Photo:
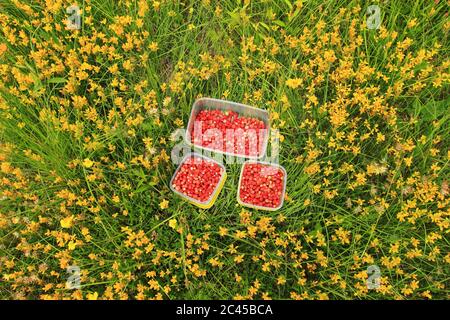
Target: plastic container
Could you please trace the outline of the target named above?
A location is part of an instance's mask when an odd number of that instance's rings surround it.
[[[173,192],[189,202],[203,209],[207,209],[212,207],[218,196],[225,182],[227,175],[225,167],[223,165],[212,159],[197,153],[191,152],[186,155],[182,160],[172,177],[170,181],[170,188]],[[216,186],[214,190],[207,200],[203,202],[179,191],[175,189],[173,183],[179,171],[182,166],[190,157],[197,157],[217,165],[222,169],[221,174],[220,180],[218,181]]]
[[[240,175],[237,195],[237,199],[238,203],[244,206],[256,209],[272,211],[278,210],[283,206],[285,193],[286,189],[287,173],[285,169],[280,165],[266,162],[251,160],[247,160],[249,161],[244,162],[242,166]],[[257,205],[250,203],[241,200],[241,186],[243,177],[244,169],[247,164],[260,164],[274,168],[280,169],[283,173],[283,180],[282,191],[280,197],[281,197],[279,205],[275,207],[263,206]],[[255,192],[259,190],[255,189]]]
[[[206,150],[232,156],[250,159],[260,159],[265,155],[268,143],[270,123],[268,111],[261,109],[238,103],[224,100],[209,98],[200,98],[194,102],[189,119],[185,136],[185,141],[188,145],[196,147],[200,149]],[[206,147],[199,144],[195,144],[191,139],[194,126],[194,122],[197,115],[200,111],[205,109],[214,110],[235,111],[241,116],[256,118],[264,122],[266,130],[257,155],[249,155],[232,152],[228,152],[220,149]]]

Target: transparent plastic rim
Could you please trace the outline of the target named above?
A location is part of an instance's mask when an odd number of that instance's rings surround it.
[[[185,155],[175,171],[170,181],[170,189],[181,197],[191,201],[202,205],[206,205],[210,203],[217,191],[220,185],[226,171],[226,169],[224,165],[210,158],[195,152],[189,152],[189,153]],[[192,157],[193,156],[198,157],[214,163],[220,166],[223,170],[220,178],[212,193],[209,198],[205,201],[203,202],[189,196],[173,188],[173,181],[175,178],[184,162],[190,157]]]
[[[287,180],[287,173],[284,167],[278,164],[271,163],[262,161],[252,160],[247,160],[242,164],[239,180],[237,195],[237,200],[239,204],[252,208],[271,211],[275,211],[280,209],[283,206]],[[274,167],[276,167],[282,170],[283,172],[284,177],[283,182],[283,188],[281,196],[281,201],[278,207],[269,207],[254,205],[249,203],[243,202],[240,198],[240,192],[243,172],[246,164],[262,164]]]

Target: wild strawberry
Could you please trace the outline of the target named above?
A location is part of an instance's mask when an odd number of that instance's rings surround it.
[[[216,163],[197,156],[192,156],[187,158],[180,166],[173,180],[172,185],[173,189],[200,202],[206,202],[212,195],[223,174],[223,169]]]
[[[284,170],[278,167],[267,164],[257,163],[247,163],[243,166],[241,179],[239,187],[238,196],[242,203],[257,206],[271,208],[276,208],[281,205],[284,194],[284,182],[286,178]]]

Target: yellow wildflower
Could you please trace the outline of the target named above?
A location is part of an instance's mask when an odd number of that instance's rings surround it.
[[[169,206],[169,201],[165,199],[163,199],[160,203],[159,205],[161,209],[167,209]]]
[[[61,227],[64,228],[68,228],[72,227],[73,223],[74,216],[73,215],[68,217],[67,217],[61,220],[60,221]]]
[[[92,293],[88,293],[86,296],[88,300],[97,300],[98,298],[98,293],[96,292]]]
[[[292,78],[294,79],[290,79],[286,80],[286,86],[288,86],[290,88],[295,89],[302,85],[303,84],[303,80],[299,78]]]
[[[177,221],[174,217],[173,219],[169,220],[169,227],[173,229],[176,229],[177,227]]]
[[[85,168],[89,168],[93,166],[94,162],[91,160],[87,158],[83,160],[83,165]]]

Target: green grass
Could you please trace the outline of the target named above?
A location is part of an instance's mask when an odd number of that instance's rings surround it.
[[[146,298],[195,299],[263,298],[288,299],[302,294],[304,298],[362,299],[425,298],[428,291],[433,298],[448,298],[449,266],[449,230],[448,191],[444,190],[449,178],[448,77],[448,4],[442,1],[380,2],[383,29],[398,33],[395,40],[380,38],[380,31],[363,28],[366,6],[357,1],[303,1],[301,8],[292,1],[222,1],[218,17],[214,1],[161,1],[158,12],[151,6],[138,26],[138,1],[94,0],[79,2],[86,10],[81,31],[57,30],[57,25],[64,26],[65,9],[46,14],[40,1],[29,1],[37,16],[32,18],[12,1],[2,3],[0,43],[6,43],[8,49],[0,57],[0,180],[0,245],[0,298],[86,298],[88,293],[98,292],[100,298],[137,298],[141,287]],[[251,214],[250,224],[241,223],[240,216],[244,208],[236,203],[240,164],[227,165],[228,178],[213,208],[202,210],[173,195],[168,184],[177,165],[164,158],[179,141],[169,140],[179,118],[186,126],[193,102],[200,96],[224,98],[270,110],[273,124],[285,138],[281,143],[280,162],[288,171],[287,192],[289,197],[280,211],[273,212],[244,209]],[[382,290],[366,290],[365,279],[356,276],[373,264],[381,267]],[[65,290],[66,265],[78,265],[83,273],[82,290]],[[368,176],[362,185],[351,188],[356,173],[364,172],[373,163],[386,166],[386,173]],[[421,48],[429,52],[436,48],[435,54],[412,65],[413,78],[405,79],[401,69],[421,53]],[[334,81],[341,61],[349,61],[355,73],[347,79]],[[113,23],[126,15],[135,20],[119,36],[114,32]],[[346,107],[347,119],[337,127],[331,124],[336,108]],[[398,215],[413,200],[420,210],[412,222],[413,209],[403,222]],[[407,37],[414,41],[404,53],[412,55],[400,60],[396,50]],[[235,238],[236,231],[247,231],[249,226],[260,228],[254,237]],[[341,44],[323,43],[323,32],[331,33],[335,30]],[[351,96],[360,89],[369,100],[367,104],[351,102]],[[359,68],[366,62],[375,72],[358,81]],[[326,50],[333,50],[337,59],[321,70]],[[295,90],[286,86],[286,79],[301,78],[304,84]],[[336,142],[343,147],[359,147],[359,153],[329,145],[342,133],[346,137]],[[88,78],[78,79],[83,62],[99,70],[87,70]],[[73,227],[61,228],[60,219],[74,215]],[[265,233],[257,222],[269,217],[272,230]],[[306,168],[313,162],[319,162],[321,170],[309,176]],[[135,241],[144,238],[155,246],[148,252]],[[385,257],[402,259],[391,269],[383,263]],[[408,257],[415,247],[413,238],[419,240],[420,257]],[[342,8],[350,11],[360,3],[360,10],[348,16],[338,16]],[[301,39],[292,48],[284,41],[287,35]],[[126,227],[138,234],[129,247]],[[373,112],[362,107],[373,107],[377,98],[383,99],[381,107]],[[139,43],[129,51],[124,48],[128,37]],[[340,231],[348,232],[348,243],[335,238]],[[308,107],[308,95],[316,95],[317,106]],[[86,97],[86,105],[76,106],[75,96]],[[400,81],[405,87],[396,95],[390,93]],[[152,137],[154,152],[144,144],[143,139]],[[311,150],[321,151],[314,160],[306,161]],[[170,228],[169,220],[176,219],[181,232]],[[216,257],[223,265],[215,268],[208,261]],[[205,276],[197,276],[193,264],[206,271]],[[341,96],[340,85],[348,86],[349,96]],[[410,294],[406,290],[416,279],[419,285]],[[82,166],[84,158],[96,162],[93,167]],[[130,59],[134,70],[126,70],[122,64]],[[354,172],[339,171],[347,164],[353,165]],[[419,72],[427,66],[431,71],[422,79]],[[425,85],[415,92],[409,91],[417,82]],[[316,33],[319,20],[325,23],[322,33]],[[164,198],[170,201],[167,210],[159,206]],[[416,147],[410,151],[403,147],[410,140]],[[324,191],[338,191],[334,197],[326,198]],[[441,236],[433,242],[426,239],[431,233]],[[92,239],[87,242],[82,229],[87,228]],[[437,77],[443,77],[442,86],[432,85]],[[69,200],[60,191],[73,193],[75,199]],[[68,248],[69,241],[80,241],[73,250]],[[407,23],[415,18],[418,25],[408,29]],[[189,247],[189,235],[200,242]],[[148,47],[153,41],[159,45],[156,52]],[[117,64],[120,72],[113,74],[109,68]],[[245,255],[241,264],[234,261],[237,255]],[[228,235],[220,235],[220,226],[228,229]],[[345,139],[356,131],[354,143]],[[378,131],[384,135],[384,141],[376,141]],[[248,296],[251,287],[258,287],[256,294]],[[349,31],[355,18],[355,37]],[[98,113],[94,121],[88,113],[94,110]],[[318,249],[328,261],[317,258]],[[387,77],[386,81],[376,76],[376,71]],[[368,254],[374,262],[360,260]],[[230,246],[238,247],[236,253],[229,253]],[[21,43],[21,29],[28,39]],[[125,169],[117,168],[116,162],[124,163]],[[403,159],[413,157],[408,167]],[[383,200],[389,207],[379,210]],[[398,253],[390,250],[398,242]],[[424,190],[433,195],[427,201]],[[150,161],[148,166],[136,157]],[[287,283],[277,284],[281,276]],[[17,78],[18,73],[31,80]],[[148,282],[156,279],[156,288]],[[322,190],[313,192],[319,183]]]

